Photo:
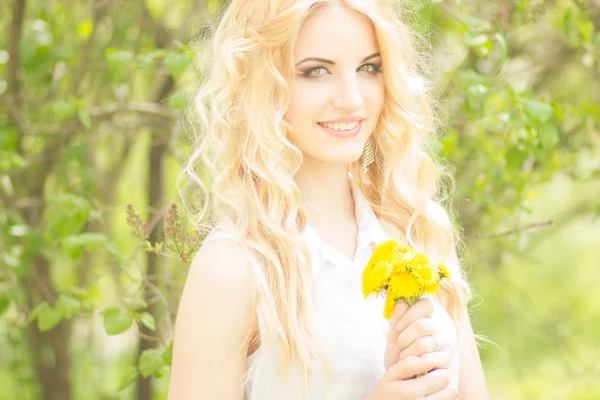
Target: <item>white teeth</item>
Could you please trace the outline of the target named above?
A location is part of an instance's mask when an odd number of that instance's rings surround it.
[[[351,123],[336,123],[332,124],[328,123],[323,123],[321,124],[331,129],[336,130],[345,131],[354,129],[359,124],[359,120]]]

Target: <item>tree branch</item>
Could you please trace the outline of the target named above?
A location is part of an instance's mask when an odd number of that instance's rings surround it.
[[[92,30],[83,48],[81,59],[79,63],[79,67],[74,71],[72,85],[72,92],[75,97],[78,97],[83,79],[83,75],[85,74],[89,60],[90,53],[95,43],[98,31],[97,29],[98,25],[105,15],[110,3],[102,0],[95,0],[92,7],[93,9],[93,25]]]
[[[522,227],[502,232],[498,233],[488,234],[474,235],[466,237],[467,240],[483,239],[496,238],[506,236],[508,236],[526,231],[527,230],[545,226],[551,225],[555,222],[552,220],[545,221],[529,224]]]
[[[25,129],[22,116],[20,92],[20,86],[18,76],[18,72],[20,65],[20,54],[19,50],[26,5],[26,0],[13,0],[12,19],[8,29],[7,42],[7,48],[9,55],[6,72],[8,100],[9,116],[11,121],[15,126],[19,135],[22,135]],[[20,149],[20,139],[18,145]]]
[[[99,120],[99,121],[108,119],[117,114],[131,112],[167,120],[174,120],[177,115],[169,110],[152,103],[127,103],[125,104],[112,104],[104,105],[101,107],[93,108],[90,112],[90,117],[95,120]]]

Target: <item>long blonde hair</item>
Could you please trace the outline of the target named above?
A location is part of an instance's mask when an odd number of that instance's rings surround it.
[[[427,140],[437,129],[437,120],[432,111],[432,100],[425,89],[427,80],[419,75],[420,57],[415,45],[415,36],[400,17],[402,11],[389,0],[234,0],[222,16],[213,37],[211,65],[194,102],[196,137],[193,153],[185,167],[185,172],[197,185],[202,204],[197,220],[211,229],[217,221],[236,232],[255,265],[257,290],[256,309],[262,347],[274,341],[280,345],[283,369],[295,360],[303,366],[305,378],[315,351],[311,343],[313,336],[307,320],[314,311],[311,293],[313,286],[309,253],[301,235],[307,222],[299,190],[292,178],[302,163],[302,153],[289,140],[292,127],[283,120],[290,98],[287,80],[293,73],[293,45],[302,22],[312,13],[329,4],[340,3],[370,19],[380,47],[385,87],[385,103],[372,137],[376,159],[365,175],[358,160],[348,167],[378,218],[391,224],[406,235],[411,245],[440,262],[446,262],[454,278],[440,289],[449,313],[458,324],[461,310],[472,294],[454,251],[460,237],[447,212],[440,206],[441,178],[450,176],[427,149]]]

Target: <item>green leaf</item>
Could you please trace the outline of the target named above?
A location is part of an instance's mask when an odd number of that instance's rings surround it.
[[[559,133],[557,129],[555,124],[550,121],[536,127],[539,135],[540,145],[541,143],[542,148],[547,149],[554,147],[558,143],[559,139]]]
[[[146,349],[142,354],[139,359],[138,368],[142,376],[145,378],[154,374],[160,370],[164,364],[162,358],[162,351],[159,349]]]
[[[75,286],[73,286],[68,289],[68,292],[75,296],[76,296],[80,299],[84,299],[88,298],[89,294],[88,290],[86,288]]]
[[[109,254],[110,254],[120,261],[123,261],[125,257],[124,256],[119,247],[115,242],[111,241],[110,241],[106,244],[106,248]]]
[[[0,185],[2,189],[2,190],[6,195],[10,197],[14,194],[14,187],[11,180],[9,175],[3,175],[0,179]]]
[[[78,112],[78,117],[83,126],[87,129],[91,129],[91,120],[89,114],[89,112],[85,109],[79,109]]]
[[[190,103],[192,99],[192,95],[190,93],[182,91],[178,91],[168,98],[168,107],[176,109],[182,109],[186,107]]]
[[[525,112],[528,117],[532,119],[541,123],[547,122],[553,114],[553,110],[551,105],[532,99],[528,99],[523,102]]]
[[[467,34],[465,40],[465,44],[472,47],[480,46],[485,44],[489,42],[490,40],[489,36],[484,34],[476,34],[478,35]]]
[[[29,313],[28,320],[30,322],[36,319],[37,317],[44,309],[49,307],[48,303],[44,301],[44,302],[39,303],[33,307]]]
[[[82,303],[82,307],[81,307],[84,312],[86,312],[90,313],[94,311],[95,307],[94,303],[88,300],[83,300]]]
[[[25,167],[27,164],[27,160],[18,154],[14,152],[10,151],[0,151],[0,171],[8,172],[12,169]]]
[[[173,341],[173,340],[172,339],[169,345],[165,350],[162,355],[163,363],[168,366],[171,366],[172,364]]]
[[[515,168],[521,167],[522,165],[528,157],[528,153],[518,148],[513,146],[508,149],[505,154],[505,159],[508,167]]]
[[[138,319],[142,324],[143,325],[151,331],[154,332],[156,329],[156,322],[154,316],[148,312],[143,312],[138,315]]]
[[[489,31],[491,28],[490,23],[484,20],[478,19],[474,17],[470,16],[464,16],[466,17],[461,17],[463,21],[468,28],[473,31]]]
[[[60,238],[78,233],[86,223],[91,211],[91,205],[87,199],[71,194],[55,196],[48,196],[50,218],[49,227],[50,235]]]
[[[117,389],[117,392],[119,392],[130,386],[133,382],[134,383],[139,375],[139,371],[138,371],[137,367],[131,367],[122,379]]]
[[[85,232],[80,234],[65,237],[61,242],[63,251],[71,256],[71,257],[76,259],[80,257],[84,248],[90,251],[96,250],[106,243],[108,239],[103,234],[92,232]]]
[[[105,53],[106,60],[109,66],[115,68],[121,68],[132,62],[135,58],[133,53],[128,51],[118,51],[114,49],[108,49]]]
[[[185,70],[191,62],[190,58],[186,55],[181,53],[169,52],[165,58],[164,62],[166,67],[172,75],[176,78],[180,76]]]
[[[129,311],[135,311],[140,309],[144,309],[148,307],[148,305],[144,300],[136,298],[129,297],[125,297],[122,299]]]
[[[57,310],[49,306],[40,311],[40,312],[37,316],[38,327],[41,332],[45,332],[50,330],[57,326],[63,318],[63,315]]]
[[[126,331],[131,326],[132,322],[131,317],[122,314],[120,309],[116,307],[108,309],[104,311],[104,319],[103,319],[105,330],[108,335],[116,335]]]
[[[61,313],[65,319],[69,319],[77,312],[81,310],[81,303],[78,299],[64,294],[60,294],[57,301],[55,306],[57,311]]]
[[[498,44],[499,44],[502,51],[502,59],[507,61],[508,57],[508,46],[507,42],[505,38],[502,34],[498,33],[494,34],[494,38]]]
[[[4,297],[0,297],[0,317],[2,316],[4,312],[8,309],[8,307],[10,304],[10,299],[6,296],[2,296]]]
[[[56,118],[60,121],[62,121],[73,116],[77,110],[77,106],[73,103],[68,101],[60,100],[52,104],[52,111]]]
[[[0,150],[5,151],[13,151],[16,149],[18,141],[18,136],[16,130],[9,127],[0,126]]]

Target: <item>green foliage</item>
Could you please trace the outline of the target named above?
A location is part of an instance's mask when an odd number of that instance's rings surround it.
[[[138,366],[140,373],[143,377],[148,377],[157,373],[158,373],[163,366],[164,365],[162,355],[162,351],[158,349],[149,349],[144,351],[140,357],[139,361]]]
[[[124,332],[130,328],[133,322],[132,318],[128,315],[124,315],[118,307],[113,307],[115,308],[110,308],[104,311],[104,317],[103,321],[106,332],[109,335],[116,335]]]

